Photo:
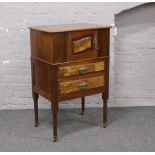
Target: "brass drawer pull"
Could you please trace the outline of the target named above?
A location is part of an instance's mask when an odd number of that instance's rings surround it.
[[[77,86],[81,89],[79,90],[83,90],[87,89],[88,85],[88,84],[89,83],[83,82],[79,85]]]
[[[97,50],[99,49],[99,44],[98,43],[97,36],[95,36],[94,39],[94,49]]]
[[[81,67],[80,69],[79,67],[79,72],[80,74],[84,74],[88,72],[89,68],[87,67]]]

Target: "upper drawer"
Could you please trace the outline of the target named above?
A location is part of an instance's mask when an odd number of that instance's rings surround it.
[[[99,62],[84,64],[70,66],[60,67],[59,70],[60,77],[64,77],[78,75],[84,74],[92,72],[103,71],[104,69],[104,61],[101,61]]]

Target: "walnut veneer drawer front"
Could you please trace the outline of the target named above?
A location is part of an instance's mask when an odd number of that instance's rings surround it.
[[[104,69],[104,61],[100,62],[86,64],[73,66],[60,67],[60,77],[62,77],[71,76],[84,74],[92,72],[103,71]]]
[[[75,92],[84,90],[94,88],[100,87],[104,86],[104,76],[102,75],[100,76],[90,77],[88,78],[76,80],[62,82],[61,81],[59,85],[60,87],[60,94],[65,94]]]

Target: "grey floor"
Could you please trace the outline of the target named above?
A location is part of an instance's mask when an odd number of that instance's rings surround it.
[[[137,107],[133,108],[109,108],[109,125],[106,129],[102,128],[102,108],[87,108],[84,116],[79,115],[81,109],[60,109],[59,118],[59,131],[58,129],[59,137],[58,142],[54,143],[52,141],[51,115],[50,110],[39,110],[40,118],[40,125],[36,129],[33,125],[33,110],[10,110],[0,111],[0,151],[155,151],[155,107]]]

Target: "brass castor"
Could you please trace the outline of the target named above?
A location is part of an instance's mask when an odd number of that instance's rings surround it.
[[[107,123],[105,121],[103,124],[103,128],[106,128],[107,127]]]
[[[55,136],[53,140],[53,142],[56,142],[57,141],[57,137]]]
[[[35,127],[36,127],[40,124],[38,122],[35,122]]]
[[[84,115],[84,112],[81,112],[81,115]]]

